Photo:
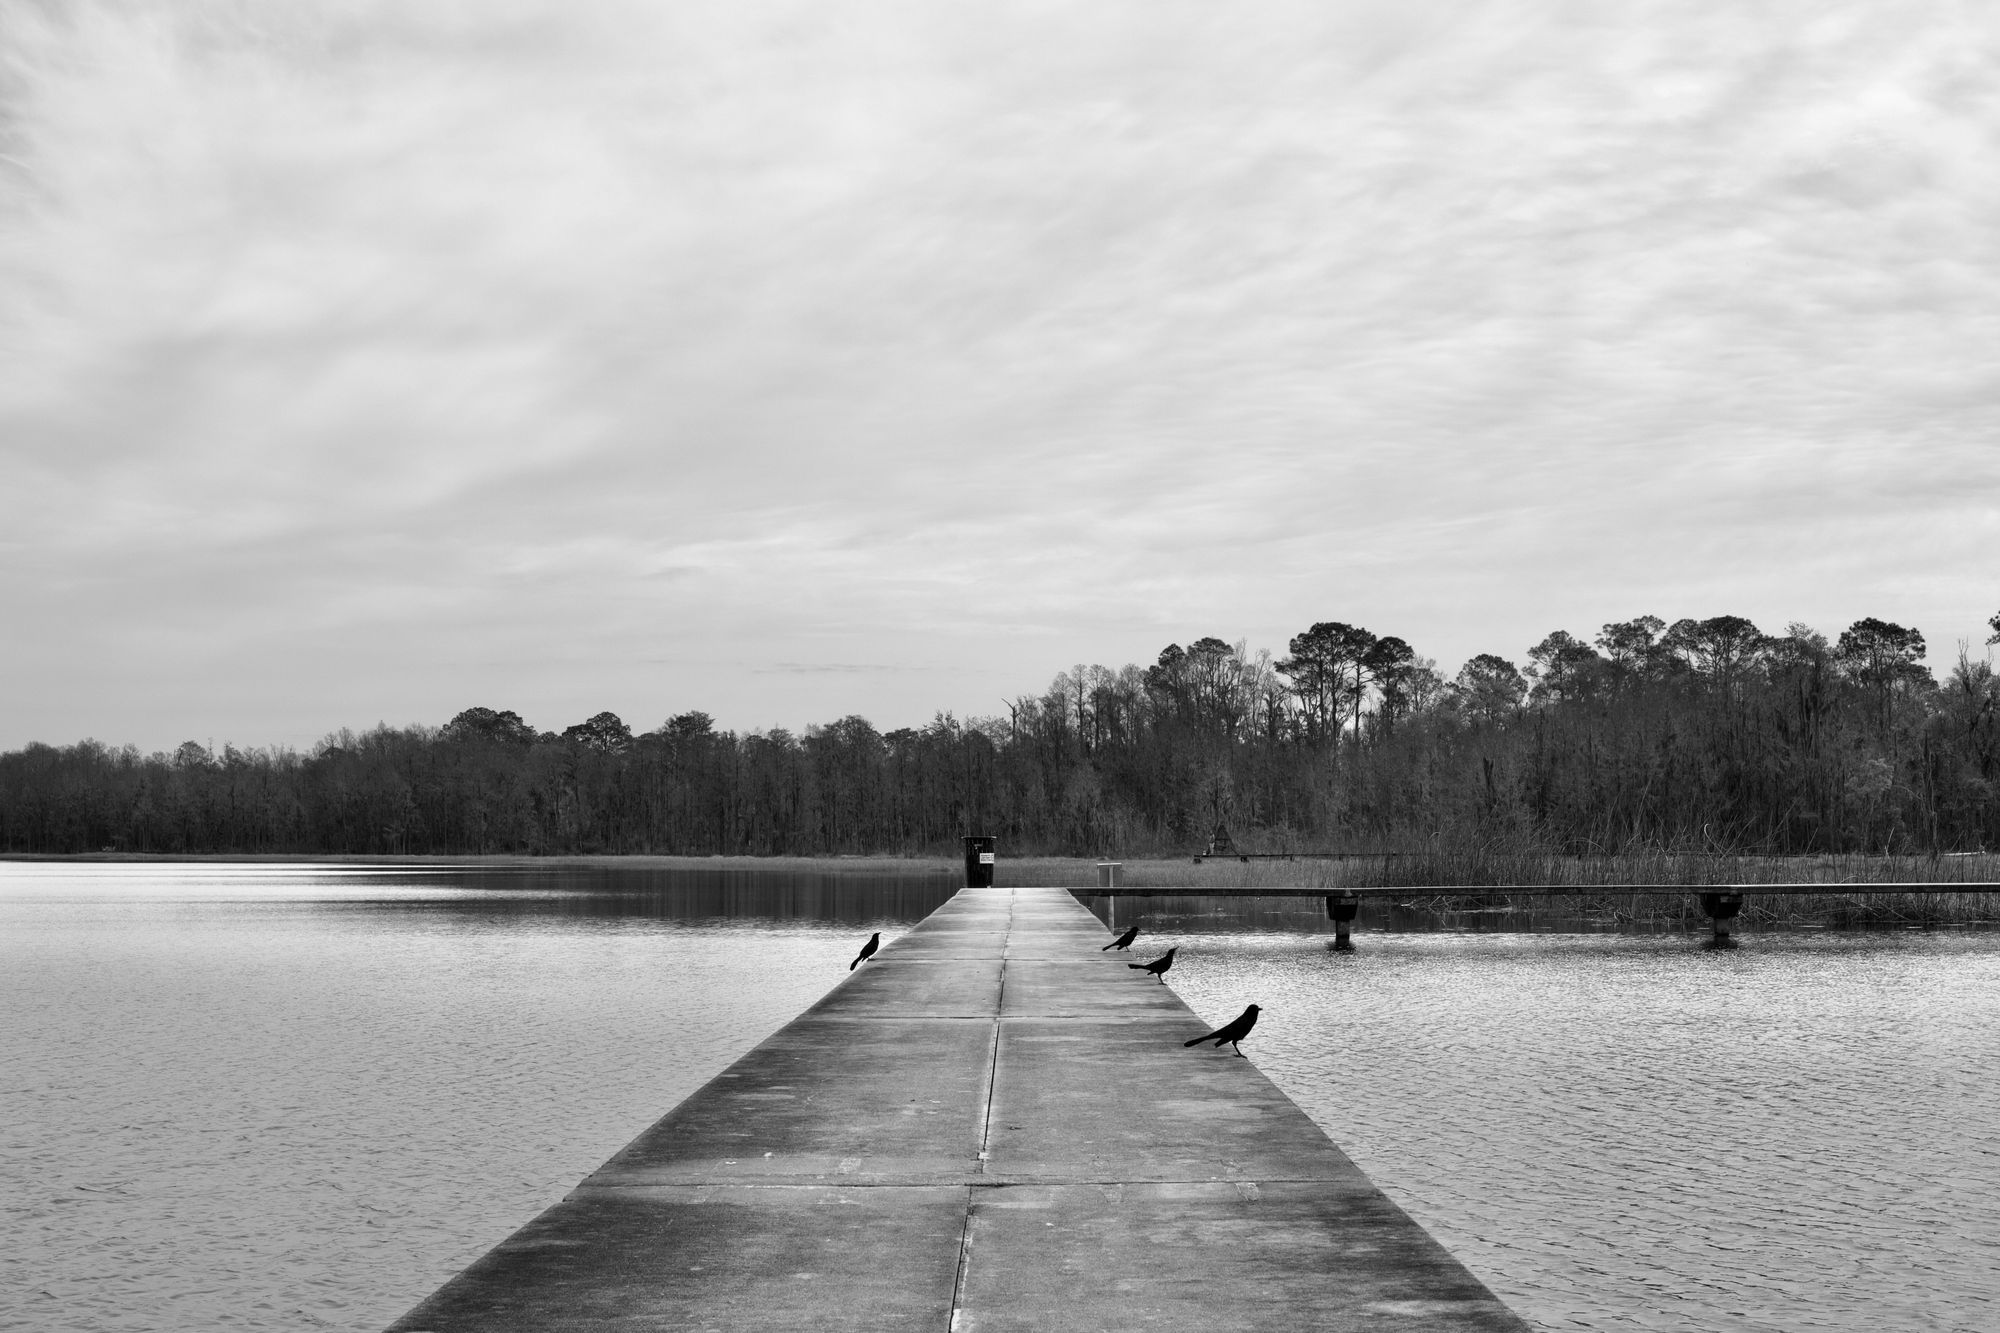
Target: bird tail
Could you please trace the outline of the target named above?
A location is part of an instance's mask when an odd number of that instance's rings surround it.
[[[1148,970],[1148,965],[1134,964],[1127,964],[1128,968],[1134,970]]]
[[[1100,951],[1108,951],[1115,947],[1115,944],[1108,944],[1102,947]]]
[[[1185,1042],[1183,1047],[1192,1047],[1200,1044],[1213,1038],[1216,1034],[1212,1032]]]
[[[850,965],[850,972],[855,970],[861,960],[858,956]]]

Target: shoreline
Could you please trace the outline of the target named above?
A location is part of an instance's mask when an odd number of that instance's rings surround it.
[[[1555,893],[1512,894],[1504,883],[1400,884],[1378,863],[1205,860],[1198,864],[1184,856],[1122,860],[1120,886],[1158,891],[1158,899],[1256,899],[1260,888],[1299,899],[1349,888],[1368,889],[1368,917],[1408,913],[1437,918],[1526,918],[1542,915],[1598,919],[1616,929],[1699,928],[1705,921],[1696,899],[1709,884],[1743,884],[1742,927],[1854,929],[1913,928],[2000,924],[2000,891],[1966,891],[1943,879],[1921,889],[1904,888],[1918,859],[1902,857],[1825,857],[1778,862],[1771,858],[1725,858],[1672,864],[1646,856],[1595,861],[1588,879],[1575,873],[1580,863],[1548,859],[1514,862],[1516,887],[1544,886]],[[940,856],[697,856],[654,854],[452,855],[98,852],[70,854],[0,853],[0,863],[55,865],[124,865],[309,866],[544,873],[699,872],[730,874],[854,875],[933,880],[962,874],[962,861]],[[1098,884],[1094,857],[1002,857],[1001,882],[1063,888],[1088,899]],[[1994,857],[1958,859],[1954,868],[1988,870]],[[1663,886],[1642,895],[1617,892],[1618,884],[1647,883]],[[1783,892],[1756,893],[1757,881]],[[1385,889],[1408,895],[1393,902]]]
[[[886,867],[958,872],[963,863],[946,857],[900,857],[892,855],[842,856],[788,856],[583,853],[545,856],[507,853],[484,854],[260,853],[214,852],[198,853],[106,852],[81,853],[36,853],[0,852],[0,862],[53,863],[372,865],[385,866],[431,865],[506,868],[736,868],[783,869],[802,867],[862,870]]]

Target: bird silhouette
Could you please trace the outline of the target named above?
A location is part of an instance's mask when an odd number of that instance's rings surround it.
[[[861,949],[859,955],[850,965],[851,972],[862,962],[873,956],[879,948],[880,932],[875,932]]]
[[[1124,950],[1133,942],[1139,932],[1139,927],[1135,925],[1129,928],[1116,939],[1099,951]]]
[[[1178,946],[1173,946],[1165,955],[1146,964],[1127,964],[1130,969],[1148,972],[1163,982],[1164,973],[1171,968]]]
[[[1249,1004],[1241,1015],[1222,1027],[1184,1043],[1184,1047],[1191,1047],[1212,1040],[1218,1049],[1224,1043],[1230,1044],[1238,1057],[1242,1055],[1237,1043],[1248,1035],[1256,1024],[1260,1010],[1257,1004]]]

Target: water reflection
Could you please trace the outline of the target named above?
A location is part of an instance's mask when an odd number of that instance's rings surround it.
[[[1525,897],[1509,902],[1486,904],[1429,900],[1401,903],[1379,898],[1362,898],[1352,928],[1355,934],[1517,933],[1650,935],[1711,934],[1712,924],[1690,892],[1683,916],[1634,919],[1610,907],[1570,897]],[[1320,896],[1103,896],[1075,889],[1076,896],[1099,919],[1118,931],[1136,923],[1151,931],[1184,930],[1231,934],[1284,932],[1301,935],[1334,935],[1335,927]],[[1975,931],[1991,929],[1993,922],[1971,921],[1924,925],[1886,921],[1878,923],[1840,922],[1840,930],[1890,932],[1941,929]],[[1756,933],[1828,930],[1825,921],[1761,922],[1748,928]],[[1743,917],[1732,919],[1731,931],[1744,930]]]
[[[688,869],[592,869],[583,871],[483,870],[456,873],[432,882],[457,892],[447,897],[367,899],[347,904],[361,909],[398,908],[455,917],[490,919],[537,917],[793,923],[863,926],[885,921],[907,923],[919,921],[950,898],[961,882],[954,874],[923,872],[899,875]]]
[[[922,868],[903,872],[642,866],[520,866],[484,867],[250,863],[60,863],[0,862],[0,907],[87,910],[93,904],[262,907],[293,912],[411,913],[470,919],[536,917],[802,923],[855,926],[878,922],[914,924],[949,899],[963,881],[956,872]]]
[[[1396,903],[1374,898],[1362,898],[1352,928],[1356,932],[1410,933],[1471,932],[1619,933],[1674,932],[1688,928],[1680,923],[1658,922],[1636,925],[1608,910],[1586,909],[1569,899],[1530,900],[1512,905],[1441,907],[1424,903]],[[1335,928],[1320,897],[1187,896],[1133,897],[1078,894],[1082,902],[1100,919],[1117,930],[1138,922],[1158,930],[1201,930],[1219,933],[1261,933],[1284,931],[1305,935],[1333,935]],[[1691,920],[1706,924],[1698,912]]]
[[[265,865],[0,864],[0,1328],[52,1333],[207,1333],[212,1329],[376,1331],[564,1192],[659,1115],[840,982],[862,939],[879,929],[887,943],[951,895],[953,875]]]

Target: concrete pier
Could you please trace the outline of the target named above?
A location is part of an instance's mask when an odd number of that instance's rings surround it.
[[[653,1126],[569,1194],[393,1325],[390,1333],[491,1333],[622,1330],[923,1330],[928,1333],[1137,1329],[1525,1331],[1527,1327],[1386,1197],[1249,1060],[1181,1043],[1207,1029],[1168,988],[1125,966],[1154,954],[1100,954],[1106,930],[1063,889],[968,888]]]

